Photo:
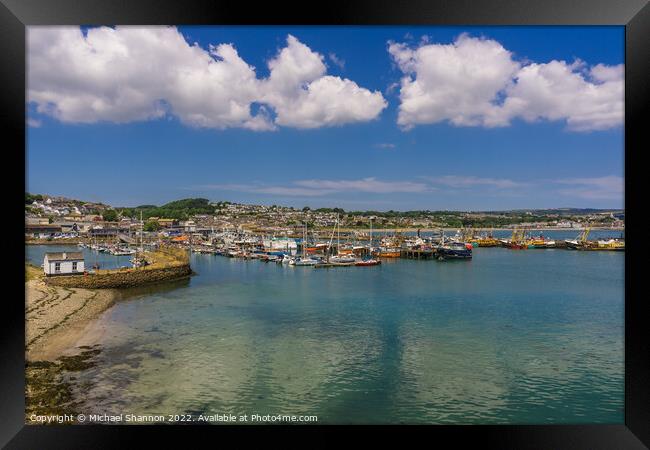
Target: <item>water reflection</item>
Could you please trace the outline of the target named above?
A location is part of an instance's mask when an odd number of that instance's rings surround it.
[[[499,249],[477,249],[471,264],[447,264],[434,261],[395,261],[381,266],[346,270],[319,270],[223,258],[211,255],[193,255],[192,262],[196,277],[132,290],[95,325],[103,330],[102,351],[95,367],[79,374],[79,392],[89,411],[144,414],[193,413],[274,414],[317,414],[321,423],[621,423],[623,418],[623,258],[621,254],[560,251],[515,252]]]

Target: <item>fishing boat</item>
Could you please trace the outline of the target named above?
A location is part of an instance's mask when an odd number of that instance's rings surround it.
[[[449,243],[440,245],[436,250],[439,260],[452,259],[472,259],[472,246],[462,242],[449,242]]]
[[[379,249],[376,256],[382,258],[399,258],[401,255],[401,237],[396,233],[392,236],[388,236],[381,239]]]
[[[565,241],[567,248],[578,250],[593,251],[625,251],[625,243],[623,239],[617,239],[613,238],[607,239],[602,239],[595,241],[589,241],[588,238],[591,228],[587,226],[576,239]]]
[[[557,245],[554,240],[550,240],[540,234],[540,235],[536,237],[532,237],[526,240],[527,248],[532,249],[538,249],[553,248]]]
[[[589,245],[587,240],[590,232],[590,227],[586,227],[575,239],[571,240],[565,240],[566,247],[570,249],[580,250]]]
[[[457,232],[458,238],[454,238],[460,242],[463,242],[469,244],[473,247],[478,247],[479,245],[478,241],[479,239],[475,232],[474,228],[468,227],[470,228],[463,228]]]
[[[508,241],[506,241],[506,247],[512,249],[519,250],[526,249],[529,247],[525,241],[525,231],[522,229],[514,228],[511,239]]]
[[[511,242],[506,246],[509,248],[515,250],[521,250],[526,249],[528,248],[527,244],[518,242]]]
[[[625,251],[625,242],[621,240],[617,239],[606,239],[608,240],[587,241],[579,245],[576,249],[586,251]]]
[[[460,242],[456,240],[447,239],[443,234],[441,237],[440,244],[435,247],[436,256],[439,261],[450,259],[472,259],[472,245],[468,243]]]
[[[493,236],[493,231],[491,230],[488,234],[484,233],[479,236],[476,240],[478,247],[495,247],[501,245],[501,242]]]
[[[492,237],[480,237],[477,241],[478,247],[495,247],[500,245],[500,241]]]
[[[624,240],[616,239],[609,239],[607,240],[600,240],[596,241],[596,245],[587,249],[590,250],[613,251],[625,251],[625,244]]]
[[[377,255],[378,257],[383,258],[399,258],[401,254],[401,250],[398,248],[390,248],[380,247],[379,251]]]

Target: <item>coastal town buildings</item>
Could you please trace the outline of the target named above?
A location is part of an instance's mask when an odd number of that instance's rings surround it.
[[[140,208],[122,208],[53,196],[27,194],[28,198],[25,208],[25,235],[27,239],[57,239],[75,237],[94,239],[117,239],[121,236],[135,236],[146,223],[145,234],[171,237],[187,234],[206,236],[215,232],[231,231],[250,232],[271,236],[282,236],[300,234],[305,223],[310,229],[321,230],[330,229],[338,222],[343,229],[368,229],[370,222],[378,229],[499,228],[541,228],[578,229],[586,226],[624,229],[624,211],[558,209],[554,210],[496,211],[405,211],[362,211],[352,212],[337,208],[298,208],[275,205],[256,205],[225,202],[204,202],[200,213],[182,212],[171,217],[160,215],[145,215],[141,223],[139,211],[146,210],[147,206]],[[163,214],[171,210],[151,206]],[[186,199],[192,201],[203,199]]]

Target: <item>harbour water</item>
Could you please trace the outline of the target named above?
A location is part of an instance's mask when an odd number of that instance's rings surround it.
[[[88,339],[97,339],[102,349],[93,367],[74,374],[77,395],[86,414],[275,414],[318,415],[318,423],[540,424],[545,423],[624,423],[624,252],[585,252],[554,249],[515,251],[502,248],[475,248],[472,261],[444,261],[385,260],[381,266],[324,270],[196,254],[190,260],[196,275],[188,280],[140,288],[106,312],[89,330]],[[50,247],[27,246],[27,258],[40,265],[43,251],[60,251]],[[546,232],[551,239],[565,236]]]

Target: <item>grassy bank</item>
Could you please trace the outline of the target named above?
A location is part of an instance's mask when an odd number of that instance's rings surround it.
[[[43,278],[44,274],[43,269],[34,265],[30,263],[26,263],[25,266],[25,277],[26,281],[37,280]]]

